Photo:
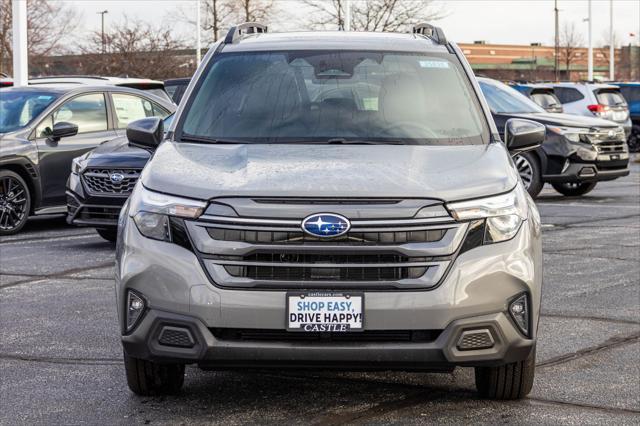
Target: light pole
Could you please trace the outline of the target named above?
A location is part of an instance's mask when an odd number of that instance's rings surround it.
[[[12,5],[12,24],[13,38],[12,42],[13,48],[13,83],[16,87],[28,85],[28,56],[27,33],[27,14],[26,1],[13,0]]]
[[[107,14],[109,10],[104,10],[96,13],[101,15],[101,34],[102,52],[103,56],[106,52],[105,31],[105,14]]]
[[[351,0],[345,0],[345,10],[346,8],[345,15],[345,21],[344,30],[347,31],[351,31]]]
[[[558,7],[557,0],[555,0],[554,6],[555,22],[554,58],[554,68],[555,80],[558,81],[559,79],[559,20],[559,11]]]
[[[609,36],[610,40],[609,53],[609,78],[612,82],[615,78],[614,65],[615,67],[614,52],[615,52],[614,47],[614,42],[613,19],[613,0],[610,0],[610,32]]]
[[[588,72],[587,81],[593,81],[593,55],[592,32],[592,1],[588,0]]]
[[[200,0],[196,0],[196,58],[197,66],[199,66],[201,62],[201,19]]]

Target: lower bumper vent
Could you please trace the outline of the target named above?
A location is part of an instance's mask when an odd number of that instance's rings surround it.
[[[492,348],[494,345],[494,340],[489,329],[480,329],[478,330],[467,330],[462,333],[457,344],[457,348],[462,351],[471,350],[476,350]]]
[[[158,342],[162,345],[166,346],[179,347],[190,348],[194,346],[195,342],[189,330],[184,328],[167,326],[163,326]]]

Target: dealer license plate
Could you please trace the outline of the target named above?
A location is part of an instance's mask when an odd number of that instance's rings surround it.
[[[364,295],[359,293],[304,292],[287,293],[287,330],[292,331],[321,332],[339,332],[362,331],[364,322]]]

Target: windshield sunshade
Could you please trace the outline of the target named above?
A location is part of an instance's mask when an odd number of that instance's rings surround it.
[[[210,67],[195,98],[188,105],[181,133],[187,136],[213,140],[237,140],[266,143],[327,142],[337,139],[380,142],[388,140],[395,143],[462,144],[485,143],[489,136],[479,105],[459,65],[438,55],[345,51],[294,51],[222,54]]]

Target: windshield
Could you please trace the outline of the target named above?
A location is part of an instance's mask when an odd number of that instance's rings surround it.
[[[487,142],[488,135],[478,102],[459,64],[448,60],[451,55],[386,52],[336,51],[292,51],[222,54],[209,67],[195,96],[187,106],[184,118],[177,128],[182,140],[254,142],[262,143],[329,142],[365,142],[427,144],[479,144]]]
[[[59,94],[45,91],[20,90],[11,89],[0,91],[0,133],[5,133],[17,130],[26,126],[55,100],[59,97]]]
[[[479,81],[480,86],[492,112],[497,114],[502,113],[510,114],[519,113],[544,113],[544,109],[519,92],[504,84],[497,81]]]
[[[531,97],[533,101],[544,108],[550,108],[559,107],[560,105],[559,101],[553,95],[549,93],[540,92],[538,93],[532,93]]]
[[[600,104],[608,106],[625,106],[627,105],[625,100],[621,94],[618,90],[600,90],[596,92],[596,96]]]

